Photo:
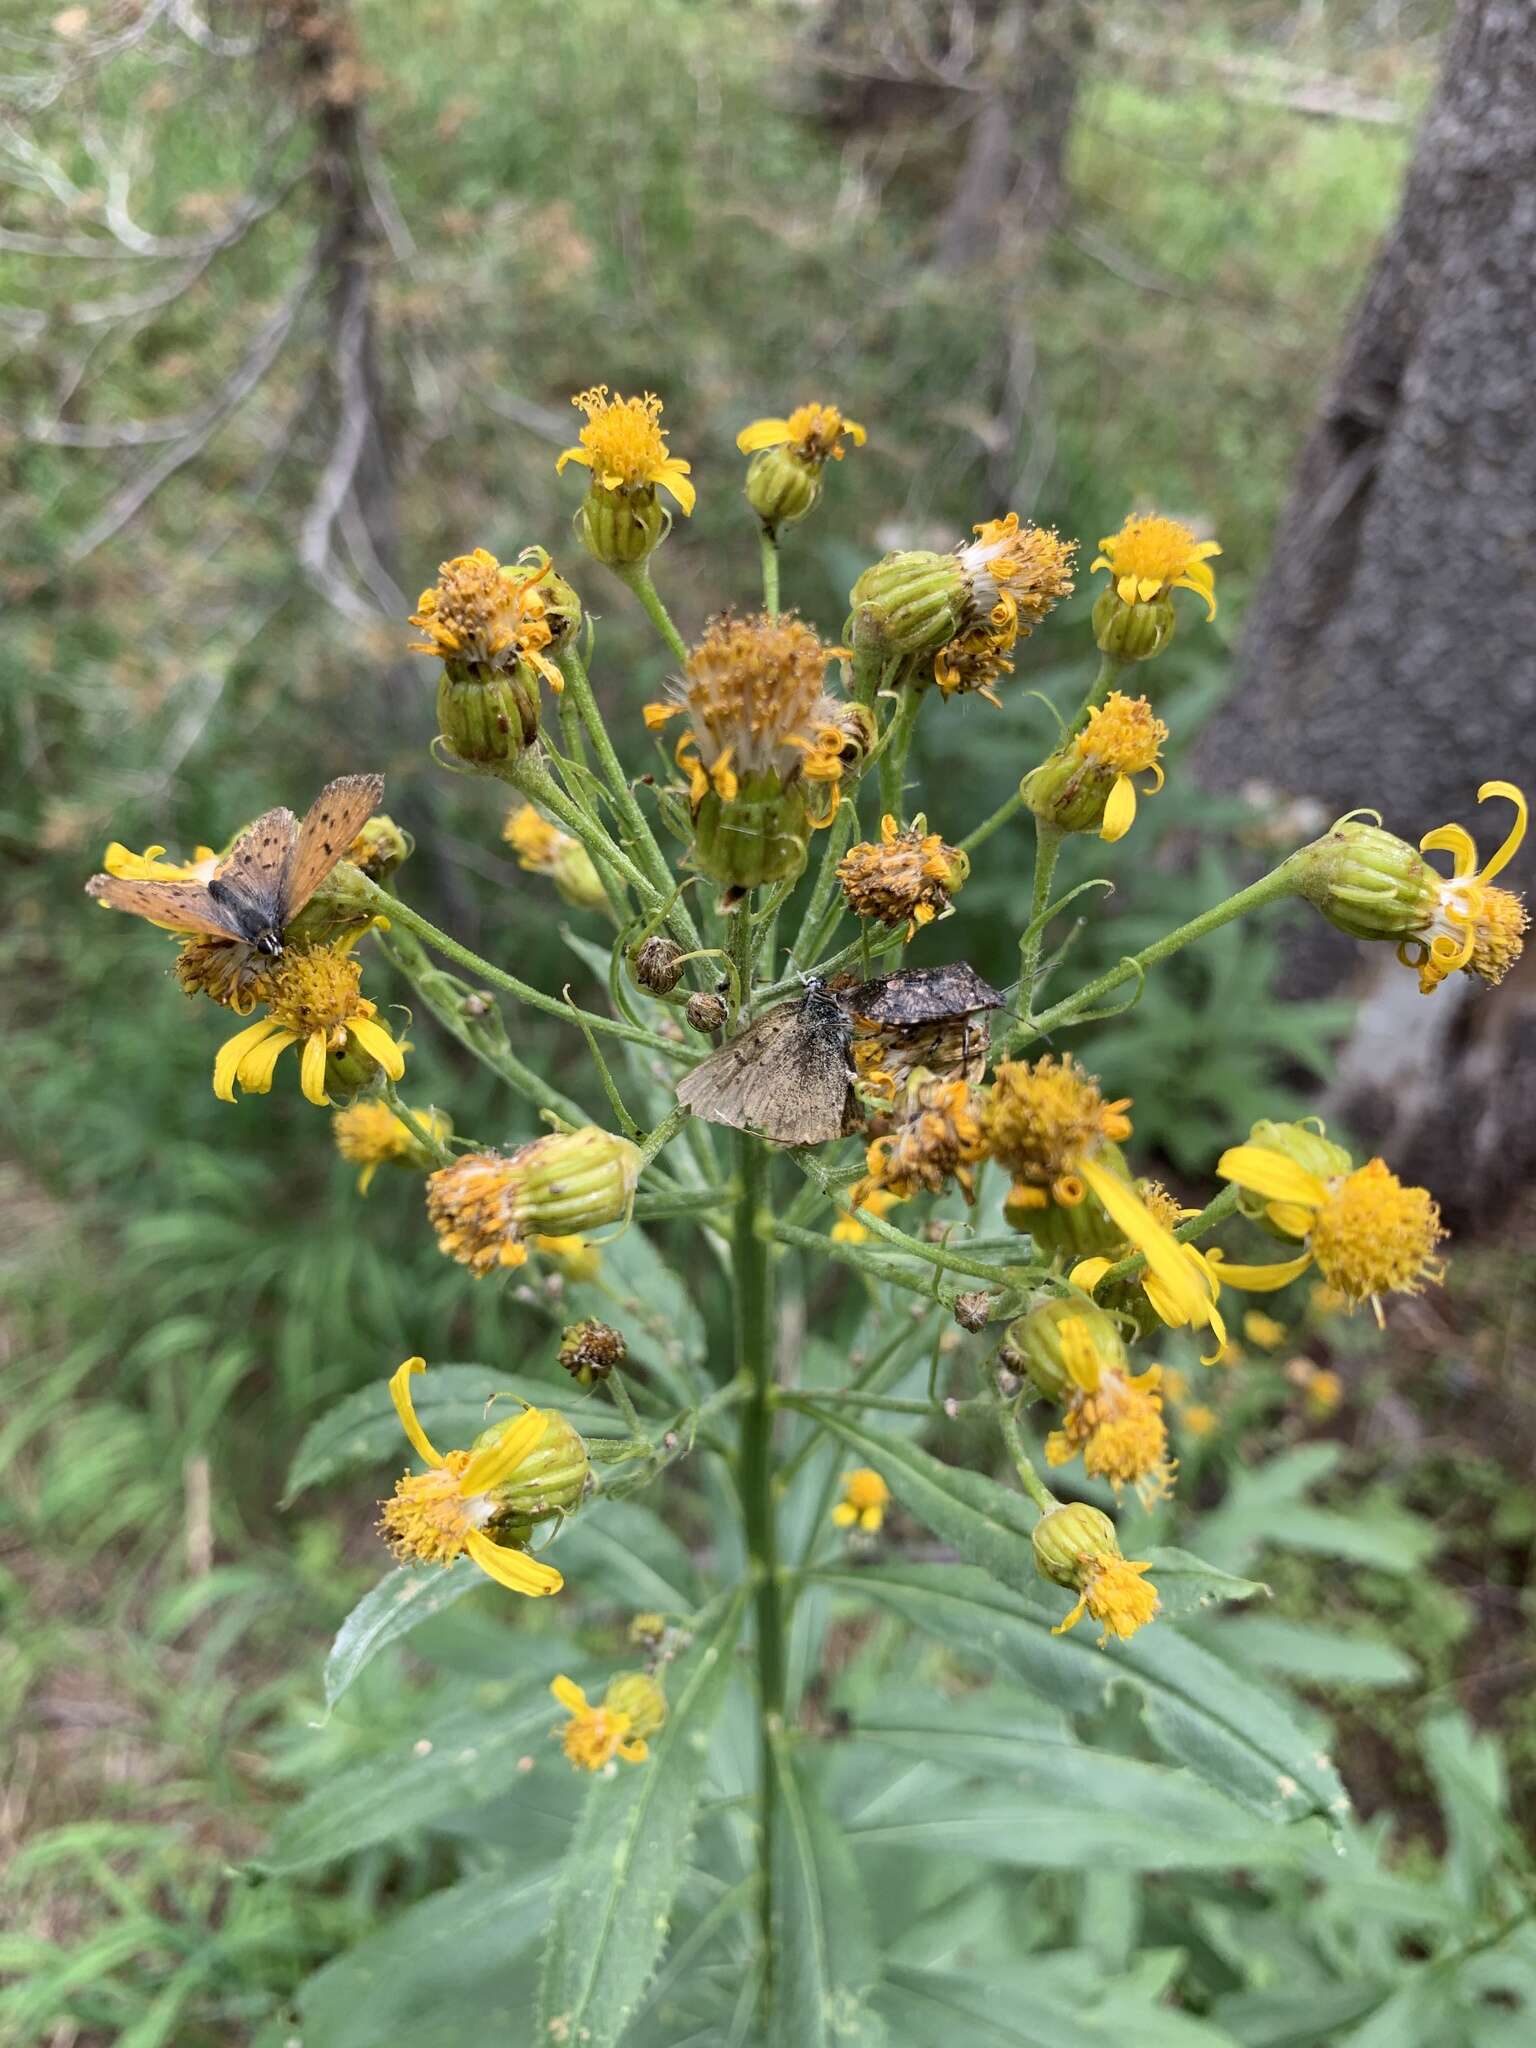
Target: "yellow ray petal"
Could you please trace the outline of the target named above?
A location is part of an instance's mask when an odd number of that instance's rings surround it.
[[[1505,867],[1518,849],[1525,836],[1528,820],[1528,808],[1524,793],[1510,782],[1495,780],[1480,785],[1478,799],[1480,803],[1497,794],[1512,802],[1516,809],[1516,819],[1502,845],[1483,868],[1481,878],[1485,881],[1490,879]]]
[[[1216,1164],[1218,1175],[1267,1200],[1304,1205],[1316,1209],[1327,1199],[1327,1190],[1320,1178],[1280,1153],[1258,1145],[1244,1144],[1226,1150]]]
[[[327,1049],[326,1033],[321,1029],[307,1035],[301,1057],[301,1089],[306,1098],[317,1106],[328,1106],[329,1100],[325,1085],[325,1072]]]
[[[1222,1283],[1247,1292],[1270,1292],[1279,1290],[1298,1277],[1312,1264],[1313,1254],[1309,1251],[1291,1260],[1256,1266],[1229,1263],[1224,1257],[1219,1261],[1218,1269]]]
[[[674,458],[664,465],[655,473],[653,481],[672,495],[685,516],[691,515],[696,503],[696,488],[688,479],[687,473],[691,466],[688,462]]]
[[[458,1489],[461,1497],[487,1492],[507,1478],[525,1459],[544,1433],[548,1419],[544,1412],[537,1409],[528,1409],[509,1426],[497,1441],[476,1452],[460,1477]]]
[[[471,1530],[466,1539],[466,1550],[482,1571],[504,1587],[529,1597],[548,1595],[559,1591],[564,1582],[561,1574],[553,1568],[519,1551],[495,1543],[480,1530]]]
[[[1460,878],[1472,873],[1476,867],[1476,847],[1471,835],[1461,826],[1453,823],[1437,828],[1424,836],[1420,843],[1420,851],[1448,851],[1452,856],[1454,878]]]
[[[582,1688],[562,1674],[553,1679],[550,1686],[551,1693],[558,1703],[571,1713],[585,1712],[590,1707],[587,1696]]]
[[[297,1042],[295,1035],[280,1026],[276,1033],[246,1052],[241,1061],[235,1078],[238,1087],[248,1093],[269,1092],[277,1060],[289,1045]]]
[[[1122,774],[1116,777],[1106,805],[1101,826],[1100,837],[1105,842],[1114,843],[1123,838],[1131,828],[1136,815],[1137,797],[1134,785],[1127,775]]]
[[[649,1753],[647,1741],[638,1738],[618,1744],[618,1755],[626,1761],[637,1764],[646,1760]]]
[[[384,1027],[371,1018],[357,1017],[349,1022],[346,1028],[393,1081],[398,1081],[404,1076],[404,1049]]]
[[[413,1375],[426,1371],[424,1358],[417,1356],[405,1360],[389,1380],[389,1392],[403,1429],[416,1452],[429,1466],[440,1467],[445,1462],[429,1439],[416,1414],[410,1384]]]
[[[1146,1257],[1148,1267],[1183,1311],[1188,1322],[1204,1326],[1209,1320],[1209,1299],[1172,1234],[1152,1216],[1132,1186],[1091,1160],[1082,1160],[1078,1171],[1123,1236]]]
[[[1069,1275],[1070,1284],[1091,1295],[1104,1274],[1109,1271],[1113,1261],[1101,1256],[1083,1260],[1073,1267]]]
[[[213,1091],[220,1100],[235,1101],[234,1087],[236,1075],[246,1055],[270,1035],[281,1031],[282,1027],[269,1018],[264,1018],[238,1032],[221,1047],[216,1057],[213,1076]]]
[[[737,434],[736,441],[739,452],[750,453],[787,443],[792,437],[787,419],[764,417],[751,423]]]
[[[565,449],[557,459],[556,467],[558,475],[568,463],[573,462],[591,468],[593,464],[593,456],[584,448],[578,446]]]

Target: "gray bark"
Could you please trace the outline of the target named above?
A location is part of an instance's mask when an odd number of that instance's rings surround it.
[[[1214,734],[1223,773],[1277,779],[1334,807],[1378,806],[1390,827],[1411,838],[1453,816],[1470,821],[1478,782],[1491,775],[1536,781],[1536,124],[1536,9],[1531,0],[1462,0],[1402,203],[1309,441],[1246,636],[1239,688]]]

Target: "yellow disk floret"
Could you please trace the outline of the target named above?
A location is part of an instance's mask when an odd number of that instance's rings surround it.
[[[348,1053],[354,1041],[364,1055],[396,1082],[404,1073],[404,1049],[376,1019],[375,1005],[360,995],[361,965],[351,953],[340,947],[319,946],[306,949],[289,948],[262,979],[259,992],[268,1005],[268,1016],[233,1036],[221,1049],[215,1062],[213,1090],[223,1100],[234,1101],[236,1086],[251,1094],[268,1092],[278,1057],[289,1045],[302,1044],[301,1087],[307,1099],[325,1106],[327,1056]]]
[[[818,467],[828,459],[841,460],[845,452],[841,442],[845,436],[856,446],[863,446],[867,437],[863,426],[843,415],[836,405],[813,402],[795,408],[786,418],[766,417],[752,422],[737,435],[737,447],[743,453],[753,453],[773,447],[786,446],[801,462]]]
[[[892,1495],[879,1472],[863,1466],[843,1475],[842,1498],[832,1509],[832,1518],[836,1526],[844,1528],[856,1526],[866,1533],[877,1533],[881,1526]]]
[[[1107,1103],[1096,1081],[1069,1056],[1046,1055],[1035,1062],[1004,1062],[997,1068],[983,1115],[987,1151],[1011,1172],[1015,1183],[1012,1199],[1024,1207],[1043,1207],[1050,1200],[1071,1207],[1085,1199],[1084,1163],[1107,1140],[1118,1142],[1130,1136],[1129,1098]]]
[[[1346,1176],[1316,1213],[1309,1239],[1323,1279],[1355,1303],[1391,1291],[1416,1292],[1425,1279],[1439,1280],[1442,1268],[1433,1251],[1444,1235],[1438,1206],[1427,1189],[1403,1184],[1379,1157]]]
[[[1116,1553],[1098,1551],[1082,1562],[1079,1600],[1065,1619],[1052,1630],[1053,1635],[1067,1632],[1086,1613],[1101,1626],[1100,1646],[1108,1642],[1111,1636],[1125,1641],[1154,1618],[1160,1605],[1156,1588],[1142,1576],[1152,1568],[1149,1561],[1130,1561]]]
[[[669,452],[660,419],[664,403],[653,393],[625,398],[616,394],[610,398],[607,385],[598,385],[574,396],[571,403],[587,416],[587,423],[580,431],[578,445],[563,451],[556,462],[557,472],[573,461],[590,469],[594,483],[607,490],[635,491],[652,485],[666,489],[686,515],[692,512],[696,499],[695,487],[687,479],[692,465]]]
[[[563,675],[546,653],[554,637],[539,584],[554,570],[547,557],[538,566],[503,565],[484,548],[440,564],[438,584],[423,591],[410,622],[422,631],[423,639],[412,644],[412,651],[437,656],[448,664],[470,670],[503,670],[526,660],[558,692],[563,689]]]
[[[1046,1439],[1046,1460],[1053,1466],[1064,1465],[1081,1451],[1085,1470],[1091,1477],[1104,1478],[1118,1491],[1130,1485],[1149,1506],[1171,1492],[1174,1467],[1167,1455],[1167,1430],[1162,1411],[1159,1368],[1155,1366],[1137,1376],[1102,1370],[1092,1391],[1079,1387],[1069,1396],[1061,1428]]]

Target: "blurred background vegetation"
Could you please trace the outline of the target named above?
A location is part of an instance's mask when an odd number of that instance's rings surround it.
[[[341,1881],[251,1886],[238,1872],[301,1776],[401,1725],[381,1682],[315,1733],[318,1661],[334,1623],[378,1571],[366,1485],[277,1505],[290,1452],[315,1415],[410,1352],[514,1366],[504,1315],[432,1249],[413,1184],[381,1176],[365,1204],[296,1089],[228,1108],[208,1088],[223,1020],[179,995],[149,934],[98,913],[79,893],[107,838],[190,851],[275,801],[302,808],[331,773],[383,768],[390,811],[420,842],[407,884],[426,911],[548,988],[588,975],[501,841],[498,793],[431,770],[432,690],[403,651],[408,602],[446,554],[547,543],[571,569],[570,505],[552,462],[574,433],[568,395],[594,381],[658,391],[701,493],[657,567],[684,632],[755,588],[756,548],[732,441],[746,419],[824,396],[871,430],[786,549],[786,596],[835,635],[858,568],[891,545],[946,545],[1010,503],[1090,543],[1146,503],[1220,535],[1221,621],[1178,642],[1165,713],[1185,751],[1227,688],[1228,654],[1333,349],[1397,198],[1447,10],[1408,0],[967,9],[749,0],[337,0],[214,9],[139,4],[9,9],[0,34],[0,334],[9,396],[0,674],[6,867],[4,1144],[3,1706],[14,1733],[0,1819],[16,1891],[0,2016],[18,2043],[266,2041],[302,1975],[367,1930],[382,1891],[431,1887],[433,1870],[359,1859]],[[1396,1531],[1341,1559],[1336,1537],[1261,1555],[1282,1618],[1355,1624],[1369,1647],[1340,1671],[1280,1633],[1269,1652],[1339,1718],[1344,1771],[1362,1803],[1433,1855],[1445,1826],[1418,1740],[1423,1711],[1461,1705],[1527,1773],[1536,1756],[1526,1578],[1531,1420],[1508,1392],[1536,1313],[1519,1218],[1500,1241],[1459,1251],[1447,1295],[1400,1305],[1385,1346],[1362,1327],[1257,1347],[1191,1463],[1217,1500],[1264,1442],[1329,1440],[1297,1517],[1371,1493]],[[1083,1049],[1115,1092],[1135,1095],[1138,1140],[1190,1186],[1251,1117],[1307,1105],[1348,1006],[1280,1000],[1274,928],[1231,929]],[[1077,971],[1129,951],[1218,893],[1267,842],[1311,828],[1250,793],[1196,787],[1174,766]],[[932,824],[955,839],[999,803],[1054,730],[1044,696],[1080,689],[1086,589],[1029,646],[1001,710],[966,699],[921,727]],[[633,758],[662,664],[613,583],[576,564],[599,628],[598,689]],[[995,838],[965,895],[976,965],[1002,979],[1028,878],[1025,831]],[[475,1070],[423,1019],[414,1072],[470,1129],[508,1139]],[[976,98],[1040,77],[1050,84],[986,145]],[[1342,1403],[1308,1401],[1288,1354],[1343,1374]],[[568,1064],[571,1049],[522,1019],[535,1061]]]

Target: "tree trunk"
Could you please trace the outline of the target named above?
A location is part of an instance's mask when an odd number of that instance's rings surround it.
[[[1489,776],[1536,784],[1536,42],[1532,0],[1462,0],[1401,204],[1303,458],[1242,650],[1241,683],[1206,743],[1211,768],[1224,781],[1253,776],[1321,799],[1331,815],[1368,804],[1406,838],[1453,818],[1476,826],[1484,843],[1503,833],[1508,815],[1476,820],[1476,786]],[[1366,1137],[1389,1146],[1400,1170],[1417,1166],[1463,1219],[1484,1210],[1491,1183],[1475,1135],[1485,1128],[1500,1135],[1501,1185],[1536,1168],[1536,1133],[1521,1140],[1489,1096],[1488,1031],[1532,1039],[1521,974],[1486,1007],[1462,976],[1426,1002],[1382,949],[1317,936],[1305,941],[1292,986],[1336,983],[1354,970],[1376,977],[1336,1107]]]

